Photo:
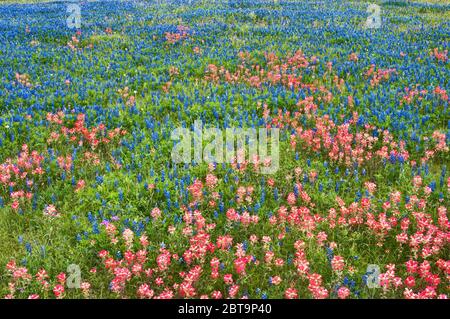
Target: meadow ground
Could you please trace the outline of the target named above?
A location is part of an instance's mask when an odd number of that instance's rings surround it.
[[[450,278],[448,206],[450,202],[450,183],[448,141],[450,137],[449,82],[450,1],[372,1],[379,6],[368,12],[369,1],[220,1],[175,0],[163,1],[95,1],[89,2],[0,1],[0,296],[7,298],[349,298],[447,298]],[[264,128],[279,131],[279,151],[271,145],[271,157],[210,163],[202,159],[185,163],[173,162],[174,130],[184,128],[183,134],[191,136],[196,122],[224,133],[227,128]],[[280,166],[266,175],[263,168],[278,162]],[[213,136],[203,138],[202,150]]]

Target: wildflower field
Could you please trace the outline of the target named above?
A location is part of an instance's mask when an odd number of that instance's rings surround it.
[[[266,299],[447,298],[450,292],[450,153],[450,65],[448,54],[450,35],[450,1],[427,1],[161,0],[109,1],[0,1],[0,298],[236,298]],[[208,160],[206,146],[212,140],[211,131],[226,133],[229,128],[270,132],[269,156],[251,155],[248,137],[227,160]],[[173,151],[184,138],[192,145],[186,161],[177,161]]]

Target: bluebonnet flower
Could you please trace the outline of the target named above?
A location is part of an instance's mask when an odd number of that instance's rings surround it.
[[[28,254],[31,254],[32,252],[32,246],[31,244],[27,242],[25,245],[26,250]]]

